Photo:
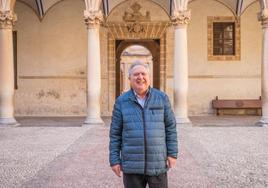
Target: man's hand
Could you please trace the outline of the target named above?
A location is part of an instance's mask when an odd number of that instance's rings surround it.
[[[167,162],[167,166],[168,168],[172,168],[175,167],[176,162],[176,158],[171,157],[167,157],[167,161],[165,162]]]
[[[117,164],[111,167],[114,173],[119,177],[121,177],[121,168],[119,164]]]

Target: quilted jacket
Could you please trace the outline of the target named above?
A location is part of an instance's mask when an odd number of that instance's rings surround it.
[[[177,157],[178,148],[177,147],[177,135],[175,118],[167,95],[157,89],[149,88],[147,98],[143,109],[138,102],[132,89],[117,98],[114,106],[112,120],[110,130],[110,143],[109,147],[110,153],[109,157],[110,165],[120,164],[123,172],[129,174],[144,174],[152,176],[158,175],[167,171],[166,160],[168,156]]]

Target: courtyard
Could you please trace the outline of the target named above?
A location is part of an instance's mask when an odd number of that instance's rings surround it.
[[[122,179],[115,176],[109,167],[108,158],[109,128],[109,118],[104,118],[106,125],[99,126],[95,125],[91,126],[81,127],[84,117],[67,117],[63,118],[35,117],[18,117],[17,120],[22,124],[17,127],[0,127],[0,188],[24,187],[41,188],[63,187],[96,188],[118,188],[122,187]],[[169,188],[189,187],[193,188],[214,187],[230,187],[234,188],[239,187],[268,187],[268,129],[264,127],[258,127],[253,124],[261,117],[255,116],[197,116],[190,118],[194,125],[190,126],[186,125],[178,127],[179,145],[179,156],[176,167],[169,171]]]

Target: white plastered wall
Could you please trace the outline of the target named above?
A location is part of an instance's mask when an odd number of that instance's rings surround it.
[[[258,3],[254,4],[247,9],[241,17],[241,61],[208,61],[207,56],[207,16],[233,16],[232,12],[224,5],[214,0],[203,1],[201,0],[196,0],[189,4],[189,9],[191,9],[192,15],[190,23],[188,27],[188,38],[189,60],[189,113],[191,115],[205,115],[214,113],[211,107],[211,100],[218,96],[221,98],[232,99],[241,99],[258,98],[261,93],[260,82],[261,42],[261,27],[257,20],[256,14],[259,10]]]
[[[86,111],[86,66],[87,44],[87,30],[83,20],[84,1],[64,0],[51,8],[46,14],[41,22],[33,11],[24,4],[17,1],[15,11],[19,17],[14,29],[17,30],[18,58],[18,89],[16,92],[16,109],[15,111],[16,115],[58,116],[68,116],[85,115]],[[105,53],[106,47],[102,50],[102,61],[105,61],[106,57]],[[101,33],[101,37],[105,39],[105,36]],[[105,65],[103,71],[105,74]]]

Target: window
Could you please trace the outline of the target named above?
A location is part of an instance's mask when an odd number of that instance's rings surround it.
[[[217,23],[213,23],[213,55],[235,55],[235,42],[234,37],[235,39],[234,25],[236,25],[232,22],[220,23],[222,22],[215,22]]]
[[[232,17],[208,17],[208,60],[240,60],[240,30],[239,21]]]

